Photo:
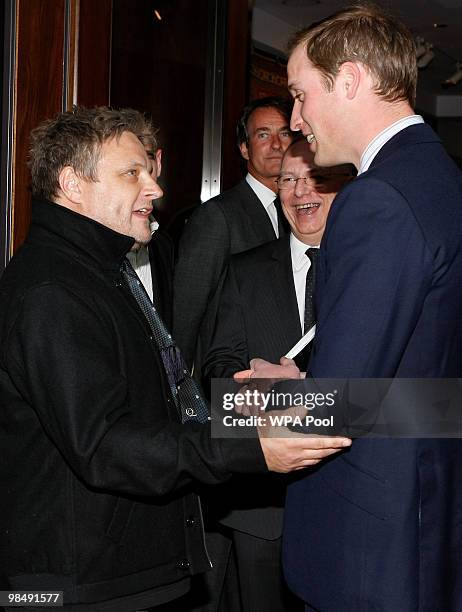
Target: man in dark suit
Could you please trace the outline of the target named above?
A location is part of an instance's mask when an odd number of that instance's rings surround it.
[[[213,321],[214,314],[209,305],[218,287],[220,277],[226,266],[230,255],[244,251],[276,238],[284,232],[282,219],[275,201],[277,192],[276,179],[279,174],[283,154],[292,140],[292,135],[289,128],[290,106],[285,99],[270,97],[251,102],[244,110],[238,125],[238,143],[241,154],[247,164],[247,177],[233,188],[199,206],[186,225],[180,242],[174,280],[174,314],[173,331],[189,365],[195,364],[197,371],[200,366],[201,350],[198,341],[207,344],[208,333]]]
[[[402,24],[371,6],[348,8],[296,35],[288,65],[289,88],[295,100],[291,128],[301,130],[315,149],[315,162],[323,166],[352,161],[358,169],[359,177],[346,187],[333,203],[320,251],[316,295],[318,322],[314,349],[308,369],[313,378],[449,378],[462,376],[462,174],[445,153],[438,136],[413,111],[417,74],[413,38]],[[284,549],[285,574],[290,586],[311,608],[325,612],[462,610],[462,565],[461,561],[462,521],[462,449],[460,440],[362,440],[355,440],[350,450],[289,487],[285,516]],[[256,361],[252,363],[256,376],[283,376],[286,368]]]
[[[312,298],[310,279],[314,278],[315,261],[331,204],[337,192],[352,177],[351,166],[341,166],[330,168],[317,168],[313,162],[314,155],[305,139],[291,144],[285,153],[278,181],[282,209],[291,229],[291,233],[273,241],[232,257],[221,295],[212,342],[204,361],[204,376],[208,382],[211,378],[231,377],[238,371],[246,368],[252,358],[259,356],[270,361],[277,360],[291,348],[314,321],[307,320]],[[221,524],[228,528],[226,533],[232,541],[237,564],[240,593],[243,610],[264,610],[268,612],[294,611],[301,608],[284,583],[282,572],[281,549],[283,515],[287,478],[237,478],[221,488],[220,495],[213,495],[215,513]]]

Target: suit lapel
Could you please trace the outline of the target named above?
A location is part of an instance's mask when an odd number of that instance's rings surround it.
[[[277,212],[278,224],[278,230],[280,238],[289,233],[290,233],[290,226],[282,210],[282,205],[278,195],[274,201],[274,204]]]
[[[268,280],[277,305],[279,319],[284,328],[284,332],[287,338],[288,348],[294,344],[302,335],[295,289],[293,275],[290,246],[290,235],[287,235],[282,238],[274,242],[274,246],[272,256],[272,271],[274,275],[274,280],[270,276]]]
[[[158,246],[155,235],[149,245],[149,255],[151,267],[151,271],[153,290],[154,302],[159,311],[161,316],[167,327],[171,327],[171,284],[170,280],[172,273],[169,269],[169,264],[165,259],[165,254],[163,249]]]
[[[244,217],[248,217],[248,223],[261,243],[276,239],[276,237],[272,223],[263,205],[246,180],[243,180],[237,187],[240,194],[240,200]]]

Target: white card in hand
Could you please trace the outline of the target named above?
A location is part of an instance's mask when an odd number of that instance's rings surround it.
[[[285,357],[289,359],[293,359],[312,341],[315,336],[316,329],[316,325],[313,325],[301,338],[286,354]]]

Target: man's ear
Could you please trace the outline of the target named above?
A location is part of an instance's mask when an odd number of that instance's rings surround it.
[[[249,160],[249,156],[247,144],[246,142],[241,142],[239,146],[240,151],[243,158],[248,161]]]
[[[355,62],[344,62],[340,68],[337,77],[338,82],[344,93],[346,98],[350,100],[354,99],[356,95],[363,76],[363,73],[360,66]]]
[[[69,200],[74,203],[79,204],[82,198],[81,181],[82,179],[77,176],[74,169],[70,166],[66,166],[60,171],[58,179],[60,189],[63,195]]]
[[[157,170],[157,178],[160,176],[161,172],[161,168],[162,164],[161,163],[162,153],[162,149],[158,148],[155,155]]]

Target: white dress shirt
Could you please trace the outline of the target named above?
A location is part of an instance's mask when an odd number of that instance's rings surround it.
[[[373,160],[383,146],[387,142],[395,135],[399,132],[408,127],[415,124],[424,123],[423,118],[419,115],[410,115],[399,120],[389,126],[381,132],[368,144],[361,157],[358,171],[358,175],[368,170]]]
[[[136,273],[138,276],[151,300],[153,302],[153,292],[151,268],[150,264],[148,247],[146,245],[142,245],[137,251],[131,251],[127,253],[127,257]]]
[[[246,180],[264,207],[270,219],[277,237],[279,237],[278,226],[278,218],[276,208],[274,204],[276,197],[276,193],[264,185],[249,173],[246,175]]]
[[[127,253],[127,257],[138,276],[150,298],[153,302],[153,292],[151,268],[149,256],[148,245],[143,245],[136,251],[131,251]],[[159,223],[151,215],[150,220],[150,227],[151,235],[152,237],[159,227]]]
[[[292,234],[290,236],[290,243],[292,266],[293,276],[296,294],[302,333],[305,333],[304,326],[305,297],[306,279],[307,273],[311,266],[311,262],[306,253],[307,248],[319,248],[319,245],[312,246],[302,242]]]

